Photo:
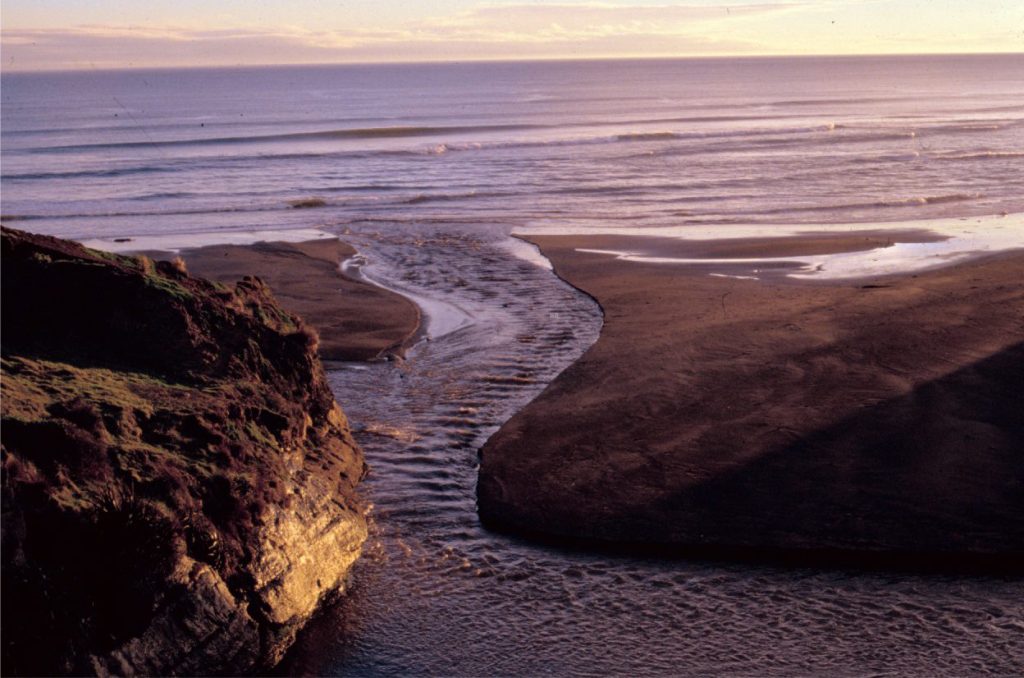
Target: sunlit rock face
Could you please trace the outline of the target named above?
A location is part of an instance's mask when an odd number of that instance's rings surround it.
[[[99,253],[69,242],[3,229],[3,490],[3,663],[9,673],[185,674],[246,672],[275,664],[305,621],[325,599],[341,591],[366,537],[366,520],[355,487],[366,472],[363,457],[327,385],[316,352],[316,334],[278,306],[263,282],[249,277],[231,288],[189,276],[182,265]]]

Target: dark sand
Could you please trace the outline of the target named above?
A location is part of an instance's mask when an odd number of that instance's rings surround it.
[[[711,277],[701,265],[636,263],[578,251],[574,248],[618,249],[667,256],[780,256],[858,249],[862,235],[694,243],[619,236],[531,236],[562,277],[597,299],[605,311],[605,324],[599,341],[535,400],[500,429],[483,448],[479,490],[480,514],[488,525],[541,537],[666,545],[681,552],[742,554],[808,552],[849,562],[906,557],[918,564],[965,559],[965,554],[1016,566],[1024,562],[1024,252],[1009,253],[914,275],[825,283],[796,282],[778,275],[762,281]]]
[[[247,246],[221,245],[185,250],[181,254],[190,272],[226,284],[233,283],[247,275],[256,275],[270,286],[276,298],[285,309],[300,316],[318,331],[320,338],[319,353],[324,360],[370,360],[392,353],[401,354],[415,336],[420,324],[420,314],[415,304],[399,295],[362,281],[343,275],[339,270],[339,262],[357,252],[350,246],[334,238],[300,243],[262,242]]]

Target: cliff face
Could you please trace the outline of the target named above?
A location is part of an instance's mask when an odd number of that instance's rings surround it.
[[[316,334],[279,307],[261,281],[248,277],[232,288],[188,276],[181,265],[95,252],[69,242],[4,229],[2,236],[3,663],[6,673],[190,674],[247,672],[276,662],[297,631],[325,597],[344,589],[346,577],[366,537],[366,522],[354,488],[366,471],[362,456],[329,389],[316,353]]]

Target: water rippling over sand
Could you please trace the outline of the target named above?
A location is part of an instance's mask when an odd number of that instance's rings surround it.
[[[1000,578],[846,572],[634,558],[556,550],[484,531],[475,516],[476,450],[492,432],[595,340],[600,323],[595,303],[557,280],[548,270],[510,254],[499,229],[386,225],[369,225],[344,235],[368,257],[367,273],[397,289],[459,305],[473,319],[469,324],[419,345],[405,362],[342,366],[329,377],[339,400],[344,403],[373,471],[365,487],[375,506],[375,537],[348,599],[319,618],[303,636],[280,670],[296,673],[360,675],[621,675],[850,673],[919,674],[1015,673],[1024,662],[1024,610],[1019,581]]]
[[[862,574],[654,560],[563,552],[484,532],[475,513],[476,451],[491,432],[585,350],[600,329],[596,307],[541,267],[511,255],[505,233],[515,230],[677,229],[688,238],[717,238],[742,228],[767,238],[802,224],[833,231],[848,225],[1024,214],[1024,55],[973,56],[533,62],[2,74],[3,218],[31,231],[85,240],[105,248],[155,249],[342,233],[366,255],[365,275],[447,312],[434,315],[433,335],[400,364],[348,365],[331,372],[332,383],[375,470],[365,486],[376,507],[376,537],[349,596],[305,633],[283,670],[352,675],[912,673],[923,674],[1017,673],[1024,664],[1021,582],[987,578]]]

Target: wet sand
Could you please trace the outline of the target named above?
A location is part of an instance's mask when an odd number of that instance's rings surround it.
[[[644,257],[720,259],[741,259],[745,258],[776,259],[788,257],[867,251],[899,243],[922,243],[943,241],[942,236],[926,230],[913,230],[901,231],[878,229],[847,234],[830,232],[809,233],[791,237],[734,238],[715,240],[686,240],[679,238],[671,238],[610,234],[600,234],[581,236],[563,236],[573,238],[571,246],[579,249],[625,251]],[[545,241],[551,236],[528,236],[536,244]],[[559,238],[563,245],[568,245],[571,241]]]
[[[400,295],[340,273],[339,262],[357,253],[352,247],[336,238],[299,243],[261,242],[250,245],[219,245],[183,250],[181,254],[190,272],[228,285],[247,275],[256,275],[267,283],[282,306],[316,328],[320,337],[320,355],[325,360],[371,360],[392,353],[401,354],[414,338],[420,326],[420,313],[415,304]]]
[[[812,553],[846,562],[906,557],[918,564],[974,558],[1019,566],[1024,560],[1024,409],[1020,401],[1024,374],[1024,252],[1012,252],[911,275],[824,282],[797,281],[784,277],[786,267],[760,280],[708,276],[708,265],[638,263],[579,249],[611,249],[667,257],[787,257],[809,252],[850,251],[888,233],[695,243],[624,236],[530,236],[564,279],[597,299],[606,314],[600,341],[494,435],[483,448],[478,496],[481,518],[490,526],[550,539],[664,545],[681,553]],[[730,264],[729,275],[750,275],[757,264]]]

